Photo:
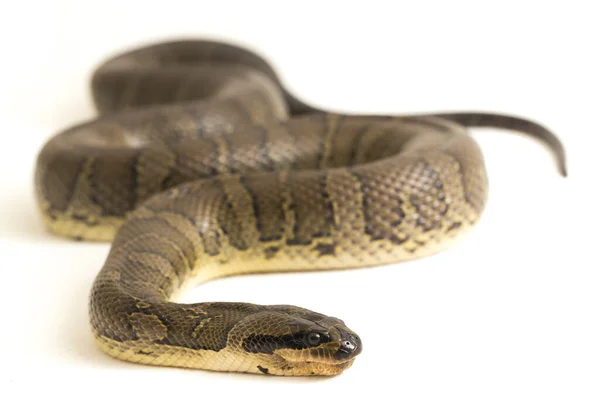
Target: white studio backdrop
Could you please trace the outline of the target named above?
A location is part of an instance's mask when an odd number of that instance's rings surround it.
[[[0,333],[1,354],[0,397],[5,399],[47,396],[64,398],[122,398],[301,399],[315,397],[437,399],[600,399],[600,261],[596,250],[599,224],[597,200],[600,86],[598,9],[595,2],[503,1],[337,2],[197,1],[24,1],[4,6],[1,30],[0,95],[1,146],[0,247],[2,275]],[[440,255],[400,265],[353,271],[235,277],[209,283],[189,293],[188,301],[245,301],[266,304],[295,304],[341,318],[363,338],[364,350],[350,370],[333,379],[291,379],[140,366],[111,359],[95,347],[87,322],[87,301],[90,285],[108,253],[109,245],[71,242],[45,232],[33,196],[33,171],[36,156],[44,142],[61,129],[95,116],[88,87],[92,69],[106,57],[131,47],[155,41],[190,37],[224,40],[250,48],[269,58],[293,93],[316,106],[342,112],[399,114],[462,110],[500,112],[530,118],[553,129],[566,146],[570,178],[560,178],[550,153],[538,141],[497,130],[473,130],[486,159],[491,188],[488,205],[479,226],[464,240]]]

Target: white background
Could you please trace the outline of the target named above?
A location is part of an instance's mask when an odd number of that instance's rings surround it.
[[[599,24],[595,1],[485,1],[353,2],[175,1],[101,1],[23,1],[4,4],[1,28],[0,91],[1,154],[0,241],[0,397],[59,396],[63,399],[99,398],[162,399],[310,398],[495,399],[598,399],[600,395],[600,293],[598,174],[600,93]],[[315,105],[339,111],[391,113],[462,110],[494,111],[525,116],[552,128],[566,144],[570,178],[560,179],[550,154],[538,141],[505,132],[479,129],[474,132],[486,158],[491,185],[489,204],[479,225],[465,241],[437,256],[401,265],[354,271],[236,277],[208,283],[188,295],[194,301],[218,300],[297,304],[344,319],[363,339],[364,349],[352,368],[334,379],[280,378],[141,366],[111,359],[95,348],[88,326],[87,299],[89,288],[107,253],[109,245],[70,242],[47,234],[42,225],[31,193],[35,157],[45,140],[66,126],[94,116],[87,84],[92,69],[110,54],[141,43],[181,37],[223,38],[252,48],[269,58],[293,92]]]

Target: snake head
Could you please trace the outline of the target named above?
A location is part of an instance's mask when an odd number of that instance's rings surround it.
[[[354,358],[363,350],[360,338],[339,319],[294,306],[265,306],[264,310],[253,314],[245,319],[230,336],[230,344],[237,352],[253,362],[247,372],[262,373],[266,374],[299,376],[304,375],[337,375],[352,365]]]

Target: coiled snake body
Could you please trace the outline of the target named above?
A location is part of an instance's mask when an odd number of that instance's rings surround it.
[[[396,117],[331,114],[305,105],[285,91],[271,68],[262,58],[246,50],[226,44],[203,41],[179,41],[146,46],[112,58],[97,70],[92,81],[95,102],[102,115],[96,120],[66,130],[49,141],[39,155],[36,172],[36,193],[46,225],[55,233],[79,239],[113,241],[111,251],[92,288],[89,305],[92,330],[101,349],[119,359],[148,364],[284,375],[334,375],[349,367],[362,348],[361,339],[340,320],[294,306],[265,306],[243,303],[178,304],[173,298],[186,284],[240,273],[344,268],[383,264],[413,259],[439,251],[470,228],[482,214],[487,194],[487,178],[480,149],[467,133],[465,126],[489,126],[520,130],[543,139],[554,149],[564,173],[564,154],[560,142],[546,129],[529,121],[493,114],[448,114]]]

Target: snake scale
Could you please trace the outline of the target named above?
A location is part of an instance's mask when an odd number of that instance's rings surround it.
[[[38,156],[35,177],[37,199],[46,225],[52,232],[76,239],[112,241],[111,250],[91,289],[89,313],[93,336],[101,349],[115,358],[145,364],[281,375],[336,375],[348,368],[362,349],[361,339],[341,320],[295,306],[268,306],[245,303],[177,304],[176,297],[186,286],[224,276],[246,273],[333,269],[380,265],[418,258],[440,251],[475,225],[485,206],[488,184],[481,152],[466,127],[493,127],[517,130],[541,139],[552,148],[565,175],[564,147],[552,133],[533,122],[505,115],[470,113],[403,116],[349,115],[325,112],[306,105],[287,92],[269,64],[261,56],[231,44],[198,40],[186,40],[151,44],[116,55],[101,65],[92,76],[92,92],[100,117],[65,130],[48,141]]]

